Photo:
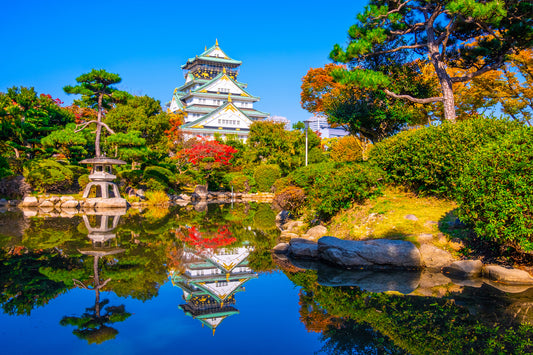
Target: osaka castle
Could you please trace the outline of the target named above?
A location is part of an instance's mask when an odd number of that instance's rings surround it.
[[[247,84],[239,82],[237,78],[241,62],[228,57],[224,51],[219,47],[217,39],[215,45],[193,58],[189,58],[185,64],[180,67],[184,70],[185,84],[175,89],[168,108],[172,112],[182,111],[185,115],[184,122],[181,128],[185,139],[199,136],[213,139],[216,133],[224,137],[232,134],[242,140],[247,140],[250,125],[253,121],[265,119],[269,114],[254,109],[254,103],[261,99],[252,95],[247,91]]]

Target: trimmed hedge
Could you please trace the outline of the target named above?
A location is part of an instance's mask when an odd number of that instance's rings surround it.
[[[24,169],[23,175],[24,175],[26,182],[30,184],[32,188],[41,192],[62,192],[71,187],[74,175],[74,173],[69,168],[54,160],[37,160],[35,161],[31,161]]]
[[[379,168],[366,162],[356,163],[346,163],[342,164],[331,162],[326,163],[314,164],[305,167],[299,168],[289,175],[291,182],[295,185],[304,189],[308,197],[307,201],[316,211],[321,218],[328,219],[341,210],[350,207],[352,203],[360,203],[370,197],[380,193],[380,180],[382,179],[383,173]]]
[[[462,175],[457,181],[457,191],[456,198],[459,204],[459,218],[464,222],[473,225],[477,235],[487,240],[514,247],[528,252],[533,251],[533,128],[525,128],[514,131],[480,150],[466,166]]]
[[[332,170],[315,178],[315,183],[310,193],[311,198],[315,200],[316,210],[319,216],[327,219],[331,217],[341,210],[348,208],[354,203],[363,203],[367,198],[380,194],[380,181],[383,173],[380,169],[365,163],[346,164],[340,168]]]
[[[401,184],[423,194],[452,197],[454,189],[454,181],[462,174],[464,167],[469,162],[476,151],[486,144],[493,142],[508,133],[521,128],[520,123],[497,119],[477,118],[452,124],[445,122],[440,125],[402,132],[379,143],[370,151],[370,161],[384,170],[390,182]]]
[[[256,183],[258,190],[262,192],[268,192],[276,180],[281,177],[281,170],[279,166],[275,164],[267,164],[263,165],[260,165],[255,168],[254,173],[254,179]]]

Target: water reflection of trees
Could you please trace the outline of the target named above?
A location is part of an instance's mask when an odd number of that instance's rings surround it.
[[[114,293],[120,297],[130,297],[144,301],[157,296],[160,286],[168,281],[168,269],[172,267],[172,263],[179,263],[176,257],[182,250],[182,244],[173,231],[183,226],[192,225],[215,229],[224,224],[238,241],[248,240],[255,248],[250,257],[250,264],[256,263],[263,271],[272,267],[270,251],[279,232],[275,228],[275,214],[268,205],[251,204],[228,206],[209,204],[205,212],[198,213],[190,207],[141,212],[132,208],[122,217],[115,231],[114,246],[124,249],[122,254],[101,256],[98,262],[101,274],[113,280],[99,289]],[[24,217],[22,213],[0,213],[0,286],[2,290],[0,305],[5,313],[29,315],[34,308],[46,305],[51,300],[77,286],[74,280],[93,287],[94,282],[94,257],[80,252],[93,245],[87,237],[89,231],[79,215],[70,218],[52,217]]]
[[[494,319],[492,314],[487,319],[483,314],[471,313],[468,308],[458,305],[455,300],[457,295],[451,294],[440,299],[436,298],[395,294],[365,292],[356,287],[332,287],[319,285],[316,272],[307,271],[295,273],[287,273],[290,279],[303,288],[300,299],[302,321],[310,331],[321,331],[324,344],[323,351],[334,354],[371,353],[397,353],[426,354],[435,352],[459,354],[466,353],[530,353],[533,349],[533,327],[527,323],[521,323],[512,318],[502,318]],[[505,300],[499,303],[497,298],[492,298],[492,309],[509,306]]]

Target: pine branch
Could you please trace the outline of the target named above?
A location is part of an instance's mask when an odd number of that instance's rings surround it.
[[[423,104],[425,104],[435,102],[442,102],[444,98],[440,97],[435,97],[427,98],[423,99],[415,98],[409,95],[400,95],[392,92],[387,89],[384,89],[385,94],[394,98],[401,99],[406,99],[412,102]]]

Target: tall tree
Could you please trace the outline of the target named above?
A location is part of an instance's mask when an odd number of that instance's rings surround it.
[[[97,119],[82,122],[76,132],[81,131],[89,125],[95,123],[96,125],[95,149],[96,157],[100,157],[101,153],[100,144],[102,127],[105,127],[112,135],[114,132],[106,123],[102,122],[104,114],[104,110],[111,108],[112,103],[123,100],[127,97],[126,93],[115,88],[112,85],[120,83],[121,79],[118,74],[110,73],[102,69],[99,70],[93,69],[90,73],[83,74],[75,80],[80,84],[76,86],[67,85],[63,88],[66,93],[71,94],[77,94],[82,95],[81,101],[75,103],[78,105],[97,109]]]
[[[324,68],[310,69],[302,80],[301,104],[303,108],[312,113],[322,116],[326,116],[330,124],[343,126],[354,135],[376,142],[398,131],[407,125],[414,124],[427,121],[426,109],[422,104],[414,103],[405,104],[403,100],[388,97],[381,88],[356,82],[340,82],[336,77],[339,70],[342,74],[347,67],[328,63]],[[403,60],[398,53],[393,56],[382,57],[366,64],[371,68],[387,73],[392,79],[388,89],[399,90],[413,94],[427,95],[434,93],[434,83],[426,81],[421,72],[418,61],[399,65]]]
[[[349,44],[345,50],[336,44],[330,55],[333,60],[354,65],[362,64],[369,58],[406,50],[412,52],[413,58],[417,56],[428,57],[436,73],[441,88],[441,96],[437,96],[421,98],[401,92],[394,92],[388,89],[391,80],[381,72],[360,67],[339,74],[345,82],[371,82],[379,84],[388,96],[412,101],[418,103],[442,102],[444,107],[444,119],[455,122],[456,117],[453,90],[453,83],[468,81],[491,70],[501,67],[510,55],[518,50],[531,47],[533,43],[533,29],[531,25],[533,10],[533,3],[527,0],[490,1],[456,0],[433,1],[427,0],[372,0],[363,13],[357,16],[358,22],[349,29]],[[451,76],[449,67],[456,67],[470,71],[463,75]],[[477,45],[471,45],[475,39]]]
[[[21,152],[25,152],[28,157],[33,158],[40,148],[40,139],[44,137],[53,131],[61,128],[68,123],[73,121],[73,115],[60,106],[62,102],[58,99],[54,99],[49,95],[42,94],[38,95],[34,88],[18,87],[13,87],[8,89],[6,93],[0,93],[0,147],[4,150],[12,150],[17,158],[22,156]]]

